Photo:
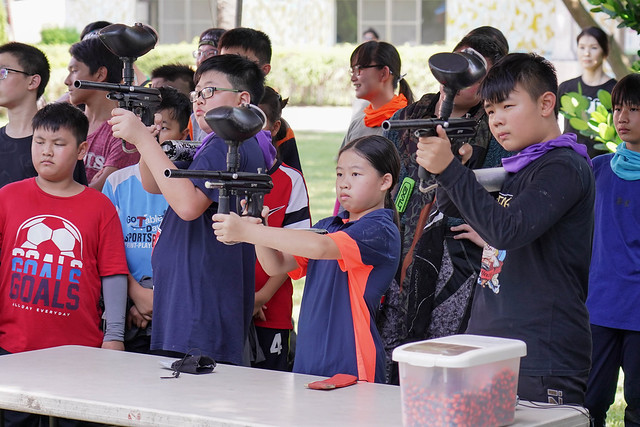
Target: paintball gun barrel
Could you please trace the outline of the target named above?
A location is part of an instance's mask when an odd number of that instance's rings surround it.
[[[246,198],[247,202],[247,211],[248,215],[256,217],[261,217],[264,196],[274,187],[270,176],[266,174],[243,172],[212,171],[194,170],[166,169],[164,173],[166,177],[175,178],[185,178],[204,179],[208,181],[204,184],[208,188],[218,188],[222,192],[229,193]],[[230,213],[229,199],[219,196],[218,213]]]
[[[73,85],[79,89],[101,90],[109,92],[106,96],[110,99],[118,102],[119,107],[124,108],[133,112],[140,117],[144,124],[148,126],[153,124],[154,114],[161,102],[161,97],[158,89],[138,86],[76,80]]]
[[[438,125],[442,125],[451,140],[467,139],[475,135],[476,121],[473,119],[452,119],[448,120],[434,119],[411,119],[407,120],[387,120],[382,123],[382,129],[387,130],[415,129],[414,133],[416,137],[435,135],[435,130]]]

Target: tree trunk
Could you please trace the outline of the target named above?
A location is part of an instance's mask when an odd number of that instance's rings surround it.
[[[218,27],[226,29],[231,29],[236,27],[236,22],[237,0],[217,0],[218,23]]]
[[[624,54],[621,48],[614,38],[610,38],[610,48],[607,60],[616,78],[619,79],[628,74],[629,74],[631,65],[629,60]],[[585,8],[579,0],[562,0],[575,21],[581,28],[584,28],[592,26],[599,27],[598,25],[590,13]]]

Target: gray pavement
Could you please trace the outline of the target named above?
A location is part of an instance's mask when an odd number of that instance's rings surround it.
[[[308,106],[304,107],[292,106],[288,106],[283,109],[282,115],[289,123],[294,132],[301,131],[318,131],[346,133],[351,120],[352,112],[351,107],[326,107]]]

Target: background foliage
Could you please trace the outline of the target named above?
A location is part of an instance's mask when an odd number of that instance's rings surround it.
[[[573,92],[563,95],[561,99],[561,114],[568,119],[573,127],[583,135],[591,137],[598,141],[597,148],[614,152],[622,141],[616,132],[613,122],[611,96],[609,92],[600,89],[597,96],[601,104],[593,112],[588,112],[590,101],[578,92]],[[617,0],[587,0],[596,7],[591,9],[591,13],[605,13],[611,18],[619,21],[619,28],[629,28],[640,34],[640,0],[621,1]],[[640,59],[632,64],[630,72],[640,72]],[[640,50],[637,55],[640,56]]]
[[[46,28],[41,30],[41,34],[42,44],[48,44],[46,45],[57,44],[71,44],[80,39],[80,33],[74,28],[69,27],[61,28],[56,27],[54,28]]]
[[[348,72],[350,56],[356,45],[343,44],[330,47],[320,46],[291,48],[275,50],[272,57],[272,70],[267,79],[267,83],[277,89],[285,97],[289,97],[291,105],[320,105],[325,106],[350,105],[354,96]],[[398,48],[402,59],[402,72],[406,74],[405,80],[410,84],[415,95],[419,96],[424,93],[438,91],[438,86],[427,65],[428,58],[434,53],[451,50],[451,46],[443,45],[431,45],[429,46],[402,46]],[[148,75],[154,68],[164,64],[178,63],[194,65],[192,54],[194,47],[191,43],[159,45],[147,54],[136,61],[137,66]],[[63,82],[67,74],[66,68],[69,60],[69,44],[44,45],[37,46],[46,53],[52,68],[51,79],[44,96],[48,101],[57,99],[67,90]]]
[[[4,44],[8,41],[7,32],[6,34],[7,24],[7,15],[4,3],[3,1],[0,1],[0,44]]]
[[[607,14],[612,19],[620,21],[618,28],[630,28],[640,34],[640,0],[634,0],[625,1],[615,0],[588,0],[590,4],[594,5],[595,7],[591,9],[591,13],[598,13],[599,12]],[[640,72],[640,60],[636,60],[631,68],[635,72]],[[640,51],[638,51],[638,56],[640,56]]]
[[[599,90],[597,94],[600,103],[595,110],[589,113],[590,100],[588,99],[579,92],[569,92],[561,97],[561,114],[568,119],[572,127],[577,130],[583,135],[595,139],[598,143],[594,148],[615,152],[618,144],[622,142],[616,132],[613,122],[611,94],[605,90]]]

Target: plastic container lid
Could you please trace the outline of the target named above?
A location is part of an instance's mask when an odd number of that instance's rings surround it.
[[[394,349],[392,357],[394,361],[407,363],[415,366],[432,367],[465,368],[526,356],[526,344],[522,340],[463,334],[406,344]]]

